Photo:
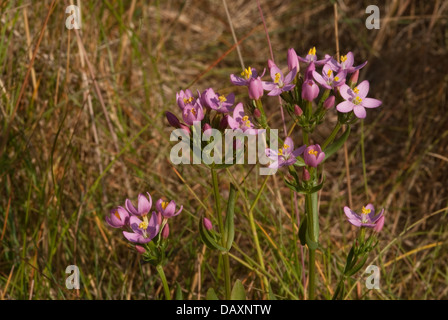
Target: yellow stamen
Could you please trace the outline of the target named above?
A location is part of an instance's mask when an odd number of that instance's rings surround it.
[[[114,215],[120,220],[121,220],[121,218],[119,214],[118,215],[118,211],[115,211]]]
[[[315,150],[312,149],[307,152],[310,154],[312,154],[317,157],[318,153],[316,150]]]
[[[192,102],[194,98],[192,97],[188,98],[184,98],[183,100],[184,104],[188,104]]]
[[[275,76],[274,82],[277,83],[279,83],[281,75],[279,74],[281,73],[276,73]]]
[[[283,147],[283,149],[287,149],[290,147],[288,145],[284,144]]]
[[[225,96],[224,95],[220,95],[222,96],[219,96],[219,100],[222,104],[222,102],[226,102],[227,100]]]
[[[339,81],[339,77],[336,76],[334,79],[335,81]]]
[[[247,117],[249,116],[244,116],[242,119],[243,122],[247,122],[249,118]]]
[[[283,149],[279,149],[278,151],[278,155],[281,155],[279,156],[283,155]]]
[[[364,215],[370,214],[371,210],[372,209],[366,209],[363,205],[362,210],[362,214],[366,214]]]
[[[316,48],[314,47],[310,49],[308,53],[310,55],[316,55]]]
[[[248,120],[247,120],[245,125],[249,128],[250,128],[251,124],[252,123]]]
[[[249,67],[245,69],[241,74],[241,76],[245,77],[246,79],[250,79],[252,75],[252,71],[251,67]]]
[[[353,100],[355,104],[360,104],[362,101],[362,99],[358,96]]]
[[[329,71],[328,69],[327,76],[330,77],[331,76],[332,72],[331,68]]]
[[[356,94],[359,94],[359,90],[356,86],[353,90]]]
[[[342,55],[340,59],[342,61],[340,62],[345,62],[347,59],[347,55],[343,56]]]
[[[193,108],[191,108],[190,111],[192,114],[196,116],[196,110]]]
[[[165,201],[161,203],[162,209],[165,210],[169,203],[170,202],[165,202]]]
[[[139,225],[139,228],[145,230],[148,228],[149,224],[149,222],[147,217],[146,214],[143,218],[143,223],[142,221]]]

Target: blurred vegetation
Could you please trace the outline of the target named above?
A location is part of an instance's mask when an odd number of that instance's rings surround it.
[[[212,212],[213,199],[208,170],[199,166],[173,166],[169,161],[170,129],[164,117],[164,111],[178,112],[174,93],[189,86],[193,91],[213,87],[222,93],[235,92],[240,101],[248,101],[246,89],[230,85],[229,74],[241,71],[241,67],[222,0],[177,1],[81,1],[82,27],[77,34],[65,27],[67,1],[10,1],[0,2],[0,299],[155,299],[163,297],[161,284],[150,265],[140,265],[138,255],[117,230],[110,229],[103,220],[109,209],[148,190],[155,199],[163,197],[184,205],[183,213],[171,221],[170,261],[164,269],[173,291],[178,281],[186,299],[203,299],[208,288],[222,285],[218,255],[205,249],[198,238],[197,223],[205,209],[198,203],[199,198]],[[347,299],[446,299],[448,288],[447,247],[448,179],[447,54],[448,50],[447,1],[394,0],[390,1],[337,1],[340,54],[353,50],[356,64],[369,60],[360,77],[370,81],[371,96],[383,100],[382,106],[369,112],[364,124],[354,125],[347,146],[347,158],[341,150],[325,167],[327,183],[320,196],[321,243],[326,250],[318,252],[318,297],[324,300],[331,297],[355,232],[346,221],[342,208],[351,201],[355,209],[369,202],[386,209],[386,223],[381,235],[380,246],[367,262],[381,266],[381,290],[367,290],[364,285],[365,275],[353,277]],[[298,230],[291,222],[294,203],[279,174],[270,178],[255,211],[261,245],[274,294],[281,299],[304,298],[300,248],[293,235]],[[333,1],[262,0],[261,2],[277,64],[286,66],[286,50],[292,46],[302,56],[315,45],[319,56],[336,53]],[[263,71],[270,55],[256,1],[226,0],[245,64]],[[241,280],[250,299],[262,299],[261,284],[252,261],[256,256],[242,199],[238,199],[236,209],[236,246],[231,255],[232,281]],[[238,180],[249,176],[241,186],[249,199],[254,199],[263,179],[251,166],[235,166],[220,173],[221,196],[227,198],[231,173]],[[82,289],[70,291],[65,288],[66,266],[80,266]],[[365,7],[376,3],[381,11],[381,29],[367,30]],[[271,127],[282,127],[278,99],[266,99]],[[329,133],[336,118],[336,113],[328,117],[328,126],[312,136],[317,143]],[[361,135],[364,142],[366,174],[362,172]],[[350,190],[347,186],[346,160],[349,165]],[[298,203],[301,214],[304,200],[299,196]]]

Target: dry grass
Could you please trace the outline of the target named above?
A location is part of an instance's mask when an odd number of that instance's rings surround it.
[[[65,28],[65,1],[59,0],[43,26],[52,1],[8,1],[0,3],[0,118],[2,125],[0,159],[0,291],[0,297],[7,299],[130,299],[152,298],[162,290],[157,277],[148,265],[139,268],[138,257],[114,230],[107,228],[103,221],[109,208],[146,190],[156,197],[174,198],[186,207],[178,225],[172,224],[171,262],[165,268],[171,286],[178,280],[186,297],[194,299],[219,282],[220,274],[214,274],[218,257],[203,248],[197,237],[196,219],[205,211],[199,204],[198,198],[212,210],[212,198],[207,171],[197,166],[173,167],[169,161],[169,130],[163,116],[165,110],[177,110],[174,99],[176,92],[189,86],[194,90],[214,87],[224,93],[234,91],[240,99],[247,100],[245,90],[231,86],[228,75],[241,69],[236,50],[227,53],[234,43],[221,1],[82,1],[83,23],[80,37]],[[365,151],[368,188],[365,192],[360,143],[361,125],[356,124],[348,143],[351,191],[355,208],[370,201],[386,208],[386,223],[379,249],[372,256],[382,267],[382,291],[364,291],[362,298],[379,299],[446,299],[448,279],[447,259],[448,151],[447,84],[448,33],[447,20],[448,1],[395,0],[381,6],[381,30],[369,30],[364,26],[366,1],[339,1],[339,45],[342,53],[353,50],[357,62],[370,61],[360,74],[371,82],[371,95],[382,100],[383,106],[372,111],[364,123]],[[286,51],[290,46],[302,54],[315,45],[319,54],[335,52],[333,4],[326,1],[274,1],[261,1],[276,60],[280,64],[286,64]],[[344,156],[341,150],[325,167],[328,182],[321,195],[321,242],[334,254],[330,259],[318,254],[320,273],[319,298],[328,297],[339,273],[338,269],[355,234],[345,221],[341,209],[348,201]],[[278,258],[279,253],[288,254],[292,230],[290,220],[291,204],[288,190],[278,177],[271,180],[260,201],[256,213],[259,224],[282,249],[272,247],[267,237],[261,237],[268,269],[296,287]],[[242,40],[241,51],[245,64],[261,69],[267,67],[269,52],[255,1],[227,0],[237,37]],[[256,273],[232,259],[233,279],[242,279],[250,298],[261,298],[259,281]],[[248,224],[241,209],[237,218],[237,243],[242,252],[255,257]],[[83,287],[76,294],[65,289],[65,267],[71,264],[80,265]],[[277,100],[272,98],[267,107],[272,127],[282,127]],[[250,198],[254,197],[261,180],[254,172],[243,186]],[[230,171],[240,179],[247,174],[249,168],[235,167]],[[221,194],[226,198],[229,178],[223,170]],[[317,131],[313,138],[319,142],[331,129]],[[275,282],[272,286],[281,298],[287,296]],[[356,289],[347,298],[358,298]],[[239,251],[231,251],[237,257],[244,257]]]

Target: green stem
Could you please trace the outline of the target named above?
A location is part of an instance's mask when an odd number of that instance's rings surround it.
[[[167,300],[171,300],[171,296],[167,281],[162,265],[157,265],[156,268],[157,270],[163,285],[165,295],[165,299]]]
[[[319,234],[318,216],[317,207],[317,199],[318,201],[317,193],[313,193],[311,194],[307,194],[305,200],[306,208],[308,223],[308,230],[307,230],[310,240],[317,243],[318,242]],[[308,300],[315,300],[315,284],[316,280],[315,271],[315,248],[309,248],[309,287]]]
[[[222,246],[226,248],[226,240],[223,220],[221,212],[220,199],[219,190],[219,186],[217,174],[215,169],[211,169],[212,180],[214,197],[215,199],[215,208],[218,220],[218,225],[219,231],[222,236],[221,238]],[[221,252],[221,254],[223,261],[225,288],[225,296],[228,301],[231,295],[230,267],[229,258],[227,252]]]
[[[368,186],[366,168],[365,156],[364,139],[364,120],[361,120],[361,149],[362,165],[363,169],[364,185],[366,196],[368,199]]]
[[[260,197],[262,192],[266,185],[269,175],[267,175],[260,189],[257,194],[255,199],[249,211],[249,220],[251,229],[253,236],[254,242],[256,249],[259,263],[262,269],[262,273],[266,273],[263,257],[263,254],[260,246],[257,232],[254,218],[253,213],[253,211]],[[269,284],[268,280],[266,276],[262,278],[268,292],[269,289]]]
[[[323,149],[325,149],[335,138],[341,127],[341,123],[339,121],[334,128],[330,135],[325,141],[321,147]]]

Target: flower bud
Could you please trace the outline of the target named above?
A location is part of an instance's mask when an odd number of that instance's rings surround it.
[[[305,82],[304,82],[302,86],[302,97],[303,99],[311,102],[312,101],[319,95],[319,88],[315,83],[313,80],[309,80]]]
[[[260,99],[263,95],[263,88],[262,81],[260,77],[256,77],[258,78],[251,78],[249,81],[249,87],[248,85],[249,95],[250,99],[256,100]]]
[[[190,128],[187,126],[183,124],[180,124],[180,128],[189,136],[191,133]]]
[[[349,82],[353,85],[353,84],[356,85],[358,81],[359,75],[359,69],[355,71],[352,75]]]
[[[169,236],[169,227],[168,223],[166,223],[162,231],[162,235],[161,233],[163,239],[167,239]]]
[[[204,227],[209,231],[213,229],[213,227],[212,223],[208,218],[204,217],[203,220]]]
[[[292,69],[296,68],[298,73],[300,69],[299,64],[298,57],[294,49],[293,48],[289,48],[291,49],[288,49],[287,58],[288,67],[289,71],[292,71]]]
[[[178,118],[172,113],[170,112],[166,112],[166,117],[168,121],[171,126],[176,128],[180,128],[180,122]]]
[[[204,124],[202,131],[203,129],[203,136],[207,138],[209,138],[211,136],[212,132],[210,124],[206,123],[207,124]]]
[[[304,167],[303,168],[302,177],[303,181],[309,181],[310,179],[310,174],[308,170]]]
[[[162,214],[163,213],[159,212],[157,214],[157,224],[160,226],[162,224],[163,216],[162,218]]]
[[[261,117],[261,113],[259,109],[255,109],[253,113],[253,114],[255,118],[259,118]]]
[[[384,225],[384,216],[381,216],[377,222],[376,223],[375,227],[372,229],[376,232],[379,233],[382,229]]]
[[[136,244],[135,249],[136,249],[138,253],[143,254],[146,252],[145,248],[141,246],[137,245]]]
[[[298,116],[301,116],[303,114],[303,110],[297,105],[295,105],[294,108],[294,114]]]
[[[335,96],[331,96],[327,98],[324,103],[323,106],[326,110],[328,110],[334,107],[335,101]]]

